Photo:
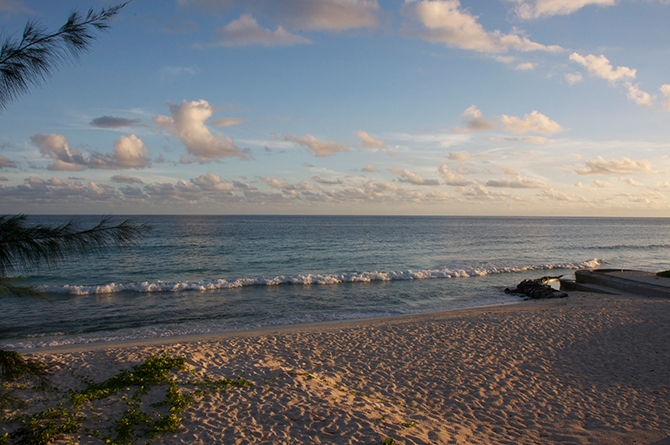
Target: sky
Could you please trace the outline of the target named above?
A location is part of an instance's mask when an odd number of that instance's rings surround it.
[[[262,214],[591,216],[670,217],[670,0],[442,0],[133,0],[110,22],[110,26],[78,60],[59,65],[50,78],[9,104],[0,114],[0,214]],[[30,19],[53,31],[62,25],[71,11],[97,11],[118,3],[99,0],[0,0],[1,37],[17,39]]]

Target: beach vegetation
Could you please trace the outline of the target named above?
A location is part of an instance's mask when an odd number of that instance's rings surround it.
[[[662,271],[657,273],[656,275],[660,277],[663,277],[670,278],[670,270],[665,270],[667,271]]]
[[[396,441],[394,439],[390,437],[383,438],[380,442],[381,445],[395,445],[396,443]]]
[[[65,434],[74,434],[80,429],[81,423],[85,418],[82,414],[73,411],[60,404],[56,407],[52,407],[31,416],[24,416],[20,420],[23,426],[7,435],[7,443],[31,445],[38,445],[51,443],[57,436]]]
[[[183,412],[198,399],[214,392],[224,392],[232,387],[239,388],[253,386],[253,383],[243,378],[216,378],[196,373],[188,367],[185,358],[163,354],[150,357],[142,363],[122,371],[101,382],[96,382],[90,379],[81,378],[85,388],[78,391],[61,392],[61,401],[56,408],[49,408],[36,414],[19,416],[5,421],[22,423],[21,427],[0,437],[0,443],[15,444],[49,444],[56,436],[80,434],[101,439],[108,445],[128,445],[138,442],[147,443],[164,433],[178,433],[181,429]],[[126,405],[123,410],[112,410],[118,417],[103,417],[96,412],[96,407],[115,405]],[[159,396],[163,390],[165,394],[160,401],[151,404],[145,396]]]

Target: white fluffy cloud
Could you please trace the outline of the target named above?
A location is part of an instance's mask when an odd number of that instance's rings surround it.
[[[596,56],[592,54],[585,56],[583,56],[575,52],[568,56],[570,60],[578,63],[586,67],[589,73],[597,77],[607,80],[610,84],[614,84],[619,81],[624,80],[631,80],[636,78],[636,70],[623,66],[613,67],[610,62],[604,55]]]
[[[610,62],[604,55],[596,56],[592,54],[583,56],[575,52],[570,55],[569,59],[584,66],[591,75],[607,80],[611,86],[622,85],[627,91],[627,97],[640,105],[651,106],[655,98],[651,95],[641,90],[638,84],[632,83],[636,76],[636,70],[628,67],[622,66],[613,67]]]
[[[248,14],[243,14],[240,18],[216,30],[217,40],[217,44],[224,46],[238,46],[259,45],[270,46],[287,45],[311,43],[309,39],[290,33],[280,26],[274,31],[262,28],[257,22],[255,18]]]
[[[610,161],[606,161],[603,157],[599,156],[591,160],[585,162],[585,168],[575,170],[576,173],[580,175],[597,175],[620,174],[627,174],[637,172],[650,172],[652,171],[650,163],[646,160],[640,161],[635,161],[625,157],[618,159],[614,159]]]
[[[204,123],[212,116],[214,109],[206,100],[190,101],[184,100],[178,105],[167,103],[171,116],[158,115],[153,120],[159,128],[168,130],[176,136],[183,143],[190,154],[196,157],[202,163],[224,157],[239,157],[244,159],[248,157],[234,144],[231,137],[223,135],[214,135]]]
[[[366,166],[362,168],[362,171],[370,173],[378,172],[378,169],[373,166],[370,164],[366,164]]]
[[[666,110],[670,110],[670,84],[665,84],[660,87],[660,92],[664,95],[665,99],[663,102],[663,106]]]
[[[109,169],[144,168],[150,166],[150,159],[145,155],[150,154],[150,150],[145,146],[142,140],[133,134],[129,136],[122,136],[115,142],[113,154],[92,153],[88,159],[77,149],[70,146],[65,136],[56,134],[36,134],[31,137],[32,142],[37,146],[44,157],[51,158],[54,162],[48,166],[48,170],[61,171],[80,171],[87,168],[96,169]]]
[[[526,63],[521,63],[517,65],[514,69],[518,71],[526,71],[535,69],[535,64],[531,62],[524,62]]]
[[[628,177],[623,177],[619,178],[620,181],[628,185],[636,187],[640,187],[644,186],[644,184],[632,178]]]
[[[331,156],[339,152],[347,152],[349,149],[347,145],[342,143],[326,140],[320,140],[312,135],[298,136],[289,134],[284,137],[285,141],[293,142],[303,146],[313,153],[318,157]]]
[[[146,155],[150,154],[150,150],[146,146],[140,138],[133,134],[129,136],[122,136],[114,143],[114,158],[116,167],[129,168],[144,168],[150,164],[150,160]]]
[[[582,82],[583,78],[582,74],[578,72],[579,73],[569,73],[565,74],[565,78],[567,82],[571,85]]]
[[[450,152],[448,155],[449,159],[459,161],[465,161],[469,160],[471,156],[469,153],[465,151],[460,151],[462,152]]]
[[[589,5],[607,6],[611,6],[615,4],[617,0],[511,0],[518,4],[514,10],[518,16],[525,19],[529,19],[559,15],[565,15],[573,13],[582,8]]]
[[[461,117],[466,120],[465,128],[452,128],[452,131],[459,133],[464,133],[495,130],[498,125],[483,118],[482,112],[473,104],[462,113]]]
[[[80,171],[86,169],[87,163],[82,153],[77,149],[70,146],[65,136],[56,134],[36,134],[31,137],[32,142],[40,149],[40,153],[44,156],[53,159],[54,163],[49,166],[49,170],[72,171]]]
[[[549,134],[554,134],[563,131],[561,125],[535,110],[528,114],[526,114],[523,119],[515,116],[502,115],[500,119],[504,130],[516,134],[534,133]]]
[[[442,177],[446,185],[455,186],[463,186],[471,184],[471,181],[468,180],[462,175],[452,171],[448,167],[448,166],[443,164],[438,168],[438,172]]]
[[[420,175],[406,169],[401,170],[396,168],[392,168],[388,170],[392,171],[390,172],[400,176],[399,182],[406,182],[414,185],[429,186],[436,186],[440,184],[438,180],[425,179]]]
[[[362,146],[366,148],[386,148],[387,146],[385,142],[379,139],[373,137],[366,132],[361,130],[354,132],[356,137],[358,137],[361,141]]]
[[[503,34],[499,31],[488,32],[477,20],[477,16],[473,16],[461,8],[460,0],[423,0],[417,2],[409,3],[406,8],[414,15],[425,29],[419,32],[420,37],[433,42],[442,43],[450,47],[486,53],[501,53],[512,49],[520,51],[549,51],[554,52],[563,50],[558,45],[546,46],[532,41],[518,33]]]

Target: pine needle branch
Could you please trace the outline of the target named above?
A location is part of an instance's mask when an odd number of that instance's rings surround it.
[[[26,93],[31,85],[39,85],[51,75],[58,64],[70,61],[76,61],[81,53],[87,51],[90,45],[96,38],[94,31],[106,31],[109,27],[109,20],[113,17],[132,0],[108,8],[104,8],[99,12],[94,12],[91,8],[85,16],[76,11],[72,12],[64,25],[54,32],[50,33],[35,20],[31,20],[26,24],[20,40],[16,40],[10,37],[6,39],[0,48],[0,110],[5,108],[19,96]]]

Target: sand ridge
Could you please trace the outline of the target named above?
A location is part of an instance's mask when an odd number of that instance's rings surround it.
[[[670,300],[628,296],[611,296],[574,292],[567,300],[531,301],[518,305],[483,308],[426,315],[341,323],[231,335],[216,339],[210,336],[184,342],[173,339],[169,345],[113,346],[89,351],[41,352],[36,355],[55,367],[54,381],[61,387],[77,387],[80,375],[99,381],[161,352],[187,357],[194,370],[216,377],[244,377],[256,385],[207,395],[184,412],[182,433],[158,437],[154,444],[297,444],[301,443],[370,444],[391,436],[398,444],[650,444],[670,435]],[[80,443],[101,443],[83,436]]]

